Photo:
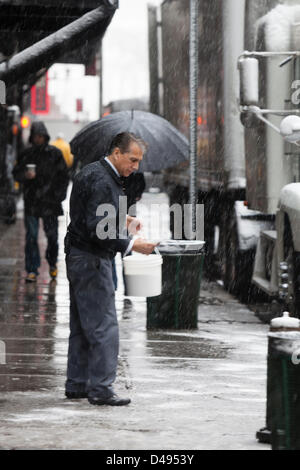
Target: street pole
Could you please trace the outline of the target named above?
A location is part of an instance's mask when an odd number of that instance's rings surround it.
[[[150,111],[154,114],[159,114],[159,83],[158,50],[157,17],[157,7],[148,4],[148,30],[149,52],[149,61],[150,83]]]
[[[193,232],[196,233],[196,215],[197,193],[197,124],[198,78],[198,0],[190,0],[190,41],[189,46],[190,68],[190,78],[189,82],[190,96],[190,173],[189,196],[192,211],[191,216],[191,227]]]
[[[102,39],[101,42],[99,50],[99,119],[101,119],[103,114],[103,64],[102,45]]]

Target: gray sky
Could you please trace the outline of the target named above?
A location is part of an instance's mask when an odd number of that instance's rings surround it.
[[[141,97],[147,96],[149,92],[148,55],[147,41],[148,37],[147,12],[147,5],[150,0],[120,0],[119,9],[116,13],[103,41],[104,79],[104,102],[108,102],[114,99],[122,98]],[[151,0],[151,4],[159,4],[162,0]]]
[[[149,93],[148,58],[148,50],[147,41],[148,37],[147,16],[147,4],[159,5],[162,0],[119,0],[119,8],[116,12],[103,40],[103,103],[106,104],[111,101],[124,98],[132,98],[147,97]],[[98,118],[99,96],[99,77],[90,77],[84,76],[84,67],[79,65],[72,65],[56,64],[50,70],[50,93],[55,95],[57,103],[64,106],[64,111],[74,119],[76,117],[75,108],[76,98],[82,98],[84,102],[84,109],[89,118],[93,120]]]

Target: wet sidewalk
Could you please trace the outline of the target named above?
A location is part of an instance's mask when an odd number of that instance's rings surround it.
[[[16,224],[11,226],[0,225],[0,337],[6,349],[6,364],[0,365],[0,449],[170,449],[269,449],[255,441],[255,433],[265,422],[267,326],[262,324],[246,306],[240,304],[215,283],[203,283],[198,314],[198,329],[191,331],[146,331],[146,299],[124,298],[120,258],[117,264],[119,283],[116,300],[120,329],[120,354],[118,376],[115,389],[122,396],[129,396],[133,401],[128,407],[94,407],[85,400],[70,401],[64,398],[64,388],[67,356],[69,299],[62,242],[66,227],[66,217],[60,218],[60,247],[57,282],[50,281],[47,262],[43,259],[37,284],[26,284],[24,268],[24,230],[21,208]],[[41,229],[40,236],[41,255],[45,250],[45,240]]]

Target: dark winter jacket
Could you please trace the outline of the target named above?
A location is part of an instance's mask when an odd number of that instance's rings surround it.
[[[37,122],[32,124],[30,139],[30,143],[34,133],[45,136],[47,142],[41,146],[33,145],[23,151],[18,160],[18,162],[13,171],[14,179],[23,184],[23,190],[25,210],[25,214],[40,217],[52,215],[58,216],[63,214],[61,202],[65,199],[69,180],[68,175],[68,170],[63,157],[61,151],[55,147],[48,145],[49,137],[46,128],[42,122]],[[26,164],[36,164],[36,177],[30,180],[25,178],[26,168]]]
[[[119,177],[105,160],[101,160],[87,165],[77,174],[74,180],[70,201],[70,217],[71,221],[69,225],[65,243],[67,253],[70,245],[99,256],[100,257],[113,258],[118,251],[124,254],[130,242],[130,240],[124,232],[124,226],[119,228],[119,195],[124,197],[123,184],[123,179]],[[97,233],[98,224],[103,220],[103,226],[108,226],[115,227],[115,232],[100,239]],[[102,205],[102,211],[98,209],[101,205],[108,204],[115,210],[109,213],[104,211]],[[127,210],[125,203],[125,217]]]

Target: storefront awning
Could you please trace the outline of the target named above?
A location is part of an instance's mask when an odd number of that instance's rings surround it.
[[[103,0],[102,5],[95,9],[85,14],[81,17],[20,52],[15,55],[9,60],[0,64],[0,80],[4,81],[7,87],[19,83],[26,83],[27,79],[38,73],[40,70],[48,68],[66,54],[83,46],[89,41],[102,38],[115,12],[117,6],[115,2],[111,0]]]

